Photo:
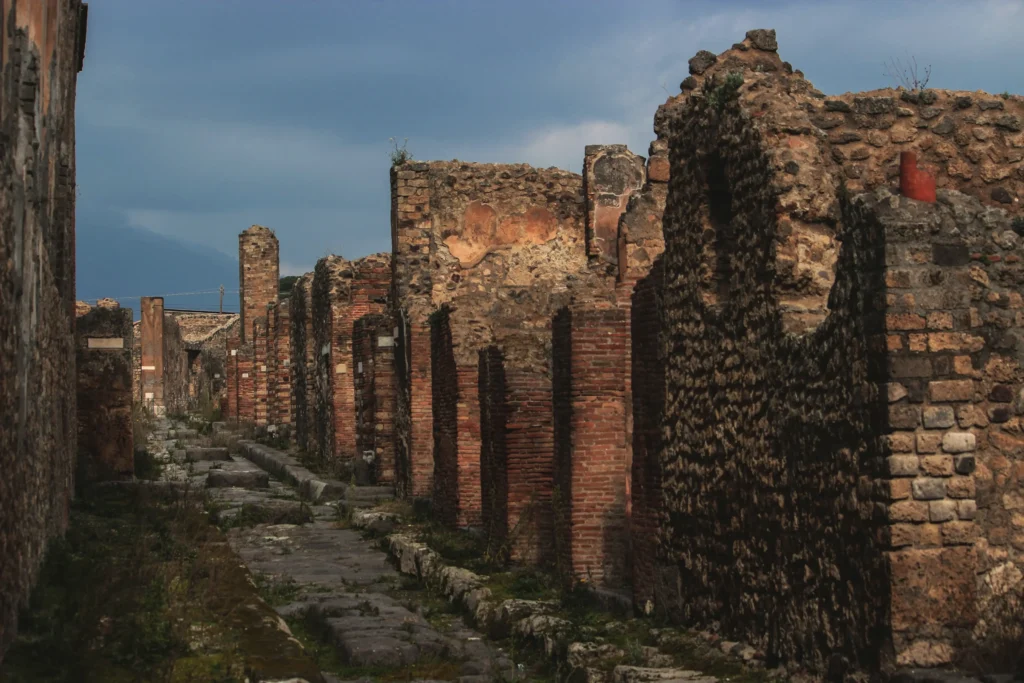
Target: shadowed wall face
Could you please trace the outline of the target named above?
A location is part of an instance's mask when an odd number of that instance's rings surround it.
[[[0,0],[0,161],[0,351],[0,472],[0,566],[0,660],[16,633],[17,612],[30,592],[48,540],[64,531],[72,492],[72,472],[77,441],[74,326],[75,304],[75,106],[77,75],[83,64],[86,34],[85,6],[77,0],[38,0],[31,2]]]

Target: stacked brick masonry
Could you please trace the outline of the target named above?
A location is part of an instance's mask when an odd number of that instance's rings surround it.
[[[885,482],[890,528],[888,557],[893,579],[892,624],[898,662],[910,664],[942,664],[951,660],[956,643],[984,612],[989,601],[1007,591],[1024,566],[1024,524],[1020,523],[1023,439],[1020,435],[1021,396],[1020,331],[1024,316],[1020,288],[1024,275],[1020,262],[1020,237],[1013,231],[1007,215],[960,194],[940,192],[940,205],[933,207],[889,198],[881,191],[876,199],[859,201],[879,216],[886,229],[886,346],[889,356],[889,479]]]
[[[439,519],[443,524],[455,527],[479,526],[481,521],[480,476],[480,416],[478,366],[466,364],[459,366],[454,353],[450,308],[445,306],[431,316],[431,361],[433,401],[434,479],[433,503]]]
[[[163,348],[162,370],[163,374],[163,401],[166,412],[171,415],[185,415],[188,403],[189,369],[188,355],[179,324],[173,315],[164,312],[162,344]]]
[[[585,249],[584,204],[581,177],[556,169],[538,170],[526,166],[435,162],[406,164],[392,171],[392,218],[394,266],[394,300],[402,305],[394,311],[403,333],[398,338],[400,354],[396,438],[399,472],[412,477],[411,490],[429,491],[429,479],[423,479],[433,459],[429,444],[417,430],[422,418],[430,419],[431,373],[428,354],[416,348],[427,340],[427,316],[448,302],[455,313],[451,323],[453,349],[464,376],[476,375],[479,350],[493,343],[517,361],[543,368],[548,364],[548,328],[551,314],[570,299],[570,282],[595,285],[601,280],[590,273]],[[475,396],[479,390],[475,385],[465,390]],[[409,411],[419,411],[414,420]]]
[[[553,535],[551,500],[553,485],[553,470],[554,452],[551,401],[551,379],[547,368],[523,367],[510,362],[504,369],[505,411],[504,438],[507,470],[504,475],[506,484],[505,501],[507,530],[511,537],[512,558],[539,563],[553,562]]]
[[[347,377],[351,354],[350,335],[345,335],[340,321],[342,312],[350,297],[352,270],[350,261],[337,256],[329,256],[319,260],[316,265],[312,287],[312,322],[315,356],[314,411],[313,423],[317,447],[317,456],[324,461],[335,459],[344,440],[344,430],[340,437],[336,433],[345,408],[351,408],[352,390],[351,385],[347,394],[342,391],[343,379],[339,380],[335,375]],[[339,320],[337,330],[334,325],[335,318]]]
[[[396,493],[403,497],[423,498],[432,495],[434,466],[433,455],[433,402],[431,364],[431,331],[427,322],[413,325],[405,311],[401,310],[396,314],[395,360],[395,402],[394,431],[396,482]]]
[[[356,447],[357,456],[365,457],[367,453],[372,454],[374,479],[379,483],[395,483],[395,463],[393,438],[394,400],[394,342],[391,321],[387,316],[378,314],[361,317],[355,324],[353,335],[353,366],[355,375]]]
[[[236,357],[237,397],[237,422],[244,424],[254,424],[256,415],[255,410],[255,397],[254,348],[251,343],[241,343],[237,349]]]
[[[0,569],[0,659],[16,633],[16,613],[28,595],[48,540],[61,533],[66,526],[76,442],[74,315],[75,297],[75,144],[74,109],[77,74],[81,68],[85,44],[84,8],[78,0],[51,0],[38,7],[2,0],[0,7],[0,237],[0,465],[4,473],[0,485]]]
[[[78,455],[75,481],[80,484],[101,480],[133,477],[134,466],[132,410],[132,369],[133,329],[131,309],[96,307],[77,317],[76,324],[77,410],[78,414]]]
[[[553,400],[555,456],[556,546],[560,568],[567,577],[617,587],[627,580],[629,566],[627,561],[628,533],[626,523],[627,491],[630,446],[627,442],[628,381],[629,310],[606,301],[576,303],[558,313],[553,324]]]
[[[252,329],[253,360],[254,412],[254,424],[258,426],[266,426],[268,422],[269,369],[268,364],[268,320],[265,316],[254,319]]]
[[[270,351],[271,366],[273,370],[273,388],[270,394],[271,408],[268,416],[271,423],[279,425],[291,425],[294,408],[294,402],[292,390],[291,315],[291,298],[280,301],[275,313]]]
[[[315,352],[312,328],[312,273],[306,273],[298,278],[293,285],[290,299],[291,339],[290,353],[292,364],[292,393],[294,405],[293,421],[295,426],[295,440],[300,449],[306,452],[315,452],[313,445],[313,374],[315,367]]]
[[[490,544],[497,547],[506,542],[509,536],[508,515],[508,463],[506,443],[506,431],[508,416],[507,390],[503,355],[498,347],[491,346],[480,351],[478,373],[479,381],[481,449],[480,461],[481,493],[481,524]]]
[[[251,341],[253,326],[257,318],[265,318],[267,305],[277,302],[279,286],[279,242],[271,229],[262,226],[254,225],[239,234],[239,275],[240,293],[241,339],[243,343]]]
[[[164,400],[164,333],[165,317],[163,309],[163,299],[159,297],[142,297],[140,301],[141,311],[141,347],[140,364],[141,387],[140,394],[143,405],[156,414],[163,414],[166,408]]]
[[[631,504],[630,531],[634,603],[645,613],[653,611],[657,539],[661,521],[661,482],[663,478],[660,461],[662,420],[665,404],[665,374],[664,359],[661,355],[662,296],[665,275],[659,259],[646,277],[637,283],[632,299],[631,314],[631,368],[632,404]]]
[[[239,415],[238,409],[239,387],[238,359],[237,355],[241,340],[236,336],[231,336],[226,343],[227,352],[226,359],[226,401],[225,420],[236,421]]]

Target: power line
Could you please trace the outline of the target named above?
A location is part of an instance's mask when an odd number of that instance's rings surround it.
[[[197,291],[191,292],[166,294],[158,295],[164,298],[182,296],[188,296],[208,294],[218,294],[222,291],[219,289]],[[111,298],[116,300],[141,298],[152,295],[132,295],[130,296],[121,296],[78,299],[82,301],[91,302],[99,301],[102,298]],[[225,294],[238,294],[240,290],[225,290]]]

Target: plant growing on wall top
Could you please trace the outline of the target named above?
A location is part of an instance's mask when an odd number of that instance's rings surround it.
[[[931,65],[925,66],[923,77],[919,75],[917,62],[915,57],[908,56],[906,64],[902,63],[899,59],[890,58],[889,62],[884,63],[885,69],[884,75],[896,82],[899,86],[911,91],[917,91],[925,89],[930,79]]]
[[[413,159],[412,155],[406,147],[409,138],[405,138],[401,147],[398,146],[396,138],[393,137],[388,140],[391,142],[393,148],[389,155],[393,166],[401,165]]]
[[[715,86],[708,91],[707,98],[709,103],[717,109],[721,110],[728,101],[737,97],[739,89],[742,85],[744,81],[742,75],[738,72],[730,72],[720,83],[716,77]]]

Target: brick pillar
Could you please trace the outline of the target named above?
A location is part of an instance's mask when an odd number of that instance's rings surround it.
[[[553,324],[554,376],[553,400],[555,451],[556,520],[556,547],[563,573],[569,577],[611,586],[621,584],[626,578],[628,541],[626,523],[629,446],[626,439],[628,396],[624,361],[627,357],[628,329],[627,311],[610,303],[601,302],[590,304],[575,304],[559,313]]]
[[[266,410],[267,425],[277,424],[278,403],[278,349],[277,345],[278,319],[278,305],[272,304],[267,306],[266,317],[266,385],[267,389]]]
[[[348,460],[354,455],[355,441],[355,422],[354,387],[351,364],[352,356],[353,307],[349,301],[332,303],[330,358],[331,404],[333,424],[333,456]]]
[[[133,325],[131,309],[113,308],[93,308],[76,320],[76,342],[78,440],[77,481],[83,483],[101,480],[131,478],[134,474],[132,370]]]
[[[254,424],[255,420],[255,380],[253,368],[254,364],[254,351],[251,343],[240,344],[236,354],[238,379],[238,423]]]
[[[274,335],[274,362],[276,390],[273,397],[274,403],[274,412],[271,418],[274,424],[285,425],[290,425],[292,421],[294,399],[292,390],[291,367],[291,328],[290,301],[286,300],[281,302],[276,311]]]
[[[881,481],[883,494],[888,503],[888,549],[885,554],[891,579],[891,620],[897,665],[944,665],[952,659],[957,635],[967,636],[976,621],[977,528],[974,472],[977,443],[990,419],[976,404],[984,400],[980,378],[990,350],[974,326],[982,323],[972,314],[969,282],[982,276],[971,267],[967,248],[926,244],[898,244],[898,239],[908,233],[901,229],[888,231],[886,286],[885,342],[889,383],[883,387],[889,399],[886,441],[888,452],[886,477]],[[934,285],[948,282],[945,290]]]
[[[279,284],[279,247],[277,238],[271,230],[262,226],[254,225],[239,234],[239,275],[240,293],[241,339],[243,343],[251,341],[255,319],[265,317],[267,304],[277,303]]]
[[[426,320],[412,316],[400,310],[396,317],[394,358],[395,362],[395,452],[397,479],[396,489],[403,497],[427,498],[434,494],[434,440],[433,431],[434,413],[431,360],[431,328]]]
[[[142,398],[143,404],[156,415],[163,415],[165,411],[163,374],[164,348],[164,302],[162,297],[142,297],[140,303],[141,309],[141,370]]]
[[[225,419],[231,421],[238,421],[238,405],[239,379],[237,354],[240,343],[239,337],[230,337],[226,343],[227,352],[226,361],[226,396]]]
[[[431,320],[431,364],[434,417],[433,422],[434,450],[434,503],[438,517],[443,523],[453,527],[474,526],[480,524],[480,441],[479,374],[478,367],[465,364],[459,365],[454,356],[448,309],[442,308]]]
[[[545,563],[554,560],[552,515],[553,461],[554,453],[551,396],[551,379],[544,368],[529,367],[509,361],[495,346],[480,352],[481,452],[481,484],[483,525],[495,548],[509,539],[511,558],[528,562]]]
[[[394,403],[393,339],[389,317],[381,315],[368,315],[359,319],[354,326],[353,341],[353,364],[355,395],[356,427],[356,457],[365,457],[371,453],[373,461],[373,479],[380,484],[395,482],[395,467],[393,441]]]
[[[268,422],[269,375],[267,363],[268,338],[267,321],[266,317],[256,318],[253,324],[253,361],[252,366],[253,388],[253,416],[254,424],[260,426],[266,426]]]
[[[376,453],[376,475],[378,484],[394,484],[396,477],[396,469],[394,440],[395,406],[396,397],[395,392],[394,348],[395,342],[392,330],[388,329],[390,321],[383,316],[384,323],[378,330],[373,349],[373,394],[375,430],[374,449]]]
[[[648,276],[637,284],[631,305],[631,376],[633,425],[632,430],[632,449],[630,539],[634,601],[639,609],[649,614],[655,607],[656,563],[656,538],[660,524],[662,475],[660,466],[662,417],[665,406],[665,369],[660,347],[661,301],[663,271],[659,260]]]

